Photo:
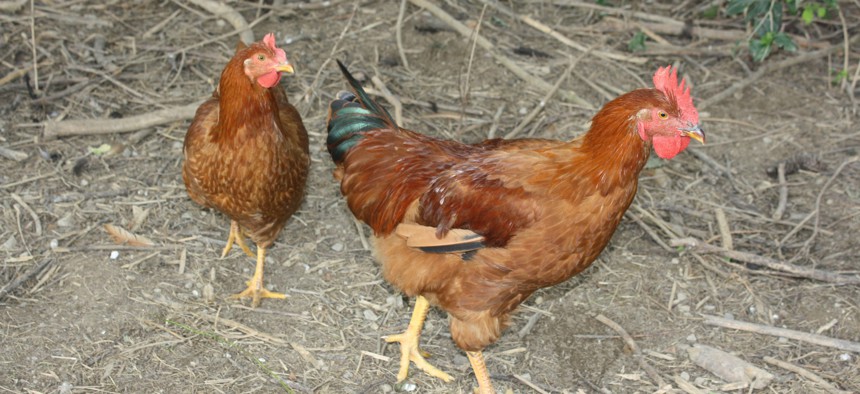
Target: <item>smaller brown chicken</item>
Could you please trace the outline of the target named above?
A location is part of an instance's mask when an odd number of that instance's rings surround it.
[[[251,298],[255,308],[262,298],[285,298],[284,294],[267,291],[263,285],[265,251],[273,242],[292,214],[299,208],[304,192],[310,162],[307,132],[297,111],[289,102],[283,89],[279,84],[282,73],[293,73],[293,67],[287,59],[284,50],[275,46],[275,37],[270,32],[262,41],[246,46],[240,43],[234,56],[223,70],[218,88],[210,99],[199,107],[185,138],[184,151],[183,179],[189,196],[200,205],[218,210],[232,219],[227,244],[222,253],[222,258],[226,256],[235,241],[249,256],[254,256],[244,241],[244,234],[248,235],[257,245],[255,276],[247,282],[248,288],[232,297],[237,298]]]

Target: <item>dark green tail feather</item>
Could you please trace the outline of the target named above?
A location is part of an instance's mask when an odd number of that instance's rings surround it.
[[[327,147],[335,163],[341,163],[348,151],[360,141],[363,137],[362,133],[374,129],[393,128],[397,127],[390,114],[367,95],[360,83],[352,76],[344,65],[338,59],[337,63],[348,82],[356,95],[345,94],[340,96],[331,103],[328,125]]]

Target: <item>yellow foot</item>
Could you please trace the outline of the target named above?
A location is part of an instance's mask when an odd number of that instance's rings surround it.
[[[435,367],[426,361],[424,356],[418,346],[418,337],[405,333],[385,337],[385,342],[399,342],[401,346],[401,357],[400,368],[397,379],[399,383],[407,378],[410,361],[414,363],[420,369],[431,376],[441,379],[446,382],[450,382],[453,377]]]
[[[248,256],[253,257],[255,256],[245,242],[244,237],[238,224],[234,219],[231,223],[231,227],[226,246],[223,250],[221,258],[224,258],[229,252],[232,248],[234,242],[240,246],[240,247]]]
[[[263,277],[266,249],[262,247],[257,247],[257,262],[254,275],[250,280],[245,283],[249,286],[245,290],[230,297],[235,299],[244,298],[252,298],[251,306],[255,308],[260,304],[261,299],[266,298],[284,299],[287,295],[280,293],[270,292],[263,287]]]
[[[282,293],[271,292],[262,287],[262,281],[256,285],[253,279],[247,282],[248,287],[242,292],[232,295],[231,298],[235,299],[250,298],[252,299],[251,306],[256,308],[260,303],[263,298],[285,299],[286,295]]]
[[[384,337],[385,342],[399,342],[401,346],[401,359],[399,372],[397,378],[399,383],[407,378],[410,361],[415,363],[417,367],[429,375],[441,379],[446,382],[450,382],[452,378],[451,376],[428,363],[418,346],[419,339],[424,320],[429,309],[429,303],[423,296],[419,296],[416,302],[410,323],[405,333]]]

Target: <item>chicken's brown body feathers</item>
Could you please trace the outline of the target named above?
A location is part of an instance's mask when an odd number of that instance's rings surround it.
[[[236,55],[224,70],[218,91],[199,108],[185,139],[183,177],[188,193],[195,202],[222,212],[238,223],[259,247],[269,247],[289,218],[300,206],[308,173],[309,162],[308,137],[299,114],[289,102],[283,88],[279,85],[266,89],[252,83],[242,71],[242,54],[249,49],[239,45]]]
[[[422,295],[451,314],[451,337],[464,350],[477,351],[498,339],[512,311],[537,289],[560,283],[588,267],[605,248],[636,193],[638,175],[648,157],[651,147],[636,134],[635,111],[660,99],[653,89],[633,91],[607,106],[594,117],[591,130],[584,137],[568,142],[545,140],[490,140],[471,145],[429,137],[402,129],[374,130],[363,134],[363,138],[349,150],[336,172],[342,180],[341,189],[353,213],[375,230],[374,245],[386,279],[409,295]],[[435,228],[438,236],[450,229],[468,229],[486,238],[485,247],[470,255],[429,253],[407,246],[405,239],[393,232],[399,223],[414,223]]]

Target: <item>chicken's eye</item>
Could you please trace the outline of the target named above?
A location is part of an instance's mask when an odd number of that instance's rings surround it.
[[[666,112],[660,111],[658,114],[659,118],[663,119],[667,119],[668,118],[668,114]]]
[[[265,60],[265,56],[261,54],[257,56],[257,58],[259,61],[263,61]]]

